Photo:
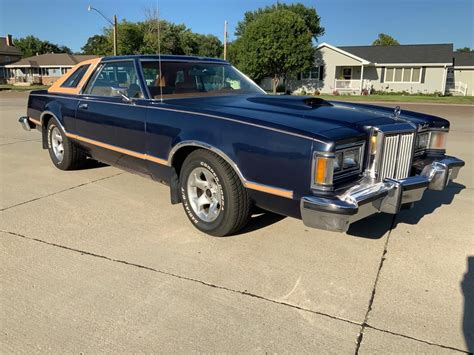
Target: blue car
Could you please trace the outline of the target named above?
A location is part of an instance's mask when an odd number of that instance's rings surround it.
[[[186,214],[196,228],[215,237],[235,234],[245,226],[254,207],[301,219],[306,226],[345,233],[351,223],[379,212],[396,214],[402,206],[409,207],[422,198],[425,189],[442,190],[457,176],[464,161],[444,154],[450,124],[447,120],[429,115],[369,105],[330,102],[314,97],[268,95],[245,75],[225,61],[217,59],[181,56],[146,56],[136,55],[99,58],[80,63],[61,78],[48,90],[34,91],[29,95],[27,115],[19,120],[25,129],[38,128],[42,133],[43,148],[48,149],[53,165],[62,170],[77,169],[88,157],[148,177],[170,186],[170,199],[172,204],[182,203]]]

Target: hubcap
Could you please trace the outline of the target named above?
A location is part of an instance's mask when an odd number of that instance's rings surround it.
[[[187,182],[187,192],[192,210],[200,219],[206,222],[212,222],[219,216],[222,206],[221,202],[222,198],[221,190],[218,185],[215,178],[206,168],[198,167],[193,170],[189,176]]]
[[[54,127],[51,132],[51,144],[53,151],[54,154],[57,160],[60,162],[63,160],[64,153],[63,138],[58,128]]]

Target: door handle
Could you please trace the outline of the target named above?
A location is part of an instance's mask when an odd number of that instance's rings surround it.
[[[86,103],[81,103],[80,105],[79,103],[78,109],[85,110],[89,109],[88,108],[88,104]]]

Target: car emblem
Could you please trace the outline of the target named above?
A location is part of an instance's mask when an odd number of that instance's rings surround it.
[[[399,119],[401,113],[401,109],[400,106],[396,106],[394,109],[394,117],[395,119]]]

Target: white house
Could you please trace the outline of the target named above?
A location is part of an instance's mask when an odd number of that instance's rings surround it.
[[[298,92],[312,93],[316,91],[332,94],[357,93],[369,93],[374,91],[420,93],[444,93],[448,91],[455,94],[472,95],[474,80],[474,58],[472,52],[464,54],[453,53],[453,44],[429,44],[385,46],[349,46],[337,47],[323,42],[316,48],[315,61],[314,67],[308,72],[301,73],[295,78],[287,80],[287,89]],[[265,80],[261,83],[264,88],[269,84]]]

